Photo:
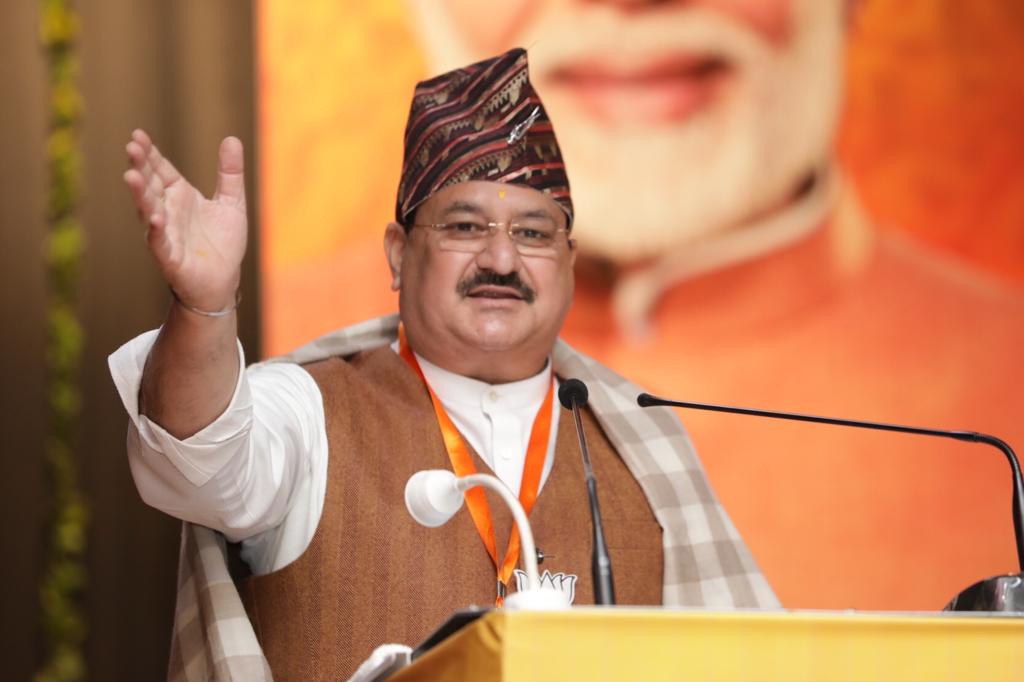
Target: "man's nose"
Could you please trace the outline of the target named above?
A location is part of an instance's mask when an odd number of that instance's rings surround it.
[[[507,274],[514,271],[519,267],[520,255],[514,243],[506,230],[503,227],[495,230],[487,240],[483,249],[477,254],[476,263],[482,269],[488,269],[500,274]]]

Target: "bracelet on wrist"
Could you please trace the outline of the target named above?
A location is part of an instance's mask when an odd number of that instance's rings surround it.
[[[234,304],[230,307],[226,309],[218,311],[208,311],[197,308],[183,301],[173,287],[168,287],[175,302],[187,310],[201,316],[217,318],[226,316],[235,311],[239,306],[242,298],[240,289],[236,290]]]

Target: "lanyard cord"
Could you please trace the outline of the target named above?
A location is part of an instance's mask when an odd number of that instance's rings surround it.
[[[499,563],[492,517],[486,497],[482,488],[476,487],[464,492],[465,499],[475,526],[496,570],[496,606],[502,606],[507,587],[520,554],[520,539],[517,527],[513,524],[504,558]],[[519,500],[528,516],[536,499],[549,444],[554,387],[554,380],[552,375],[548,391],[532,426],[520,489]],[[419,364],[406,339],[404,328],[399,326],[399,347],[400,355],[422,380],[430,396],[453,471],[458,478],[473,474],[477,471],[465,441],[424,376]]]

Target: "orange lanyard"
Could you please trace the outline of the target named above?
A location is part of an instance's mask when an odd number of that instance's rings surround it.
[[[477,530],[496,569],[497,585],[496,605],[501,607],[509,580],[518,561],[520,550],[520,540],[517,527],[513,524],[503,561],[499,563],[493,523],[488,503],[482,488],[476,487],[465,492],[465,500]],[[530,436],[520,489],[519,500],[528,516],[537,497],[541,476],[548,449],[554,388],[553,375],[547,394],[534,421]],[[429,393],[454,473],[459,477],[475,474],[477,470],[474,464],[466,443],[425,378],[416,358],[408,345],[403,328],[399,327],[399,345],[400,355],[422,380]]]

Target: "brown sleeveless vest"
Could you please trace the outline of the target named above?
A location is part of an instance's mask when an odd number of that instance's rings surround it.
[[[309,547],[295,562],[273,573],[248,579],[239,590],[276,680],[345,680],[382,643],[418,644],[454,611],[472,604],[491,606],[495,597],[495,570],[465,508],[440,529],[420,527],[404,507],[404,485],[413,473],[427,468],[451,469],[433,408],[423,383],[390,348],[384,347],[343,360],[334,358],[306,366],[323,393],[329,450],[328,481],[322,517]],[[619,604],[661,604],[662,591],[662,533],[642,492],[590,413],[583,415],[598,487]],[[553,468],[529,516],[537,544],[547,557],[539,569],[577,575],[574,604],[592,604],[590,517],[574,421],[565,413],[560,417]],[[512,518],[497,498],[489,496],[499,553],[504,553]],[[477,459],[477,469],[488,473],[488,467]]]

